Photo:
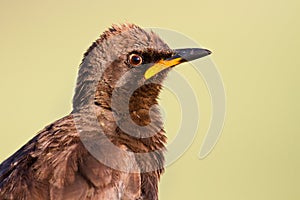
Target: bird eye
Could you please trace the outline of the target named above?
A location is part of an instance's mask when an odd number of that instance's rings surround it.
[[[129,57],[129,63],[133,66],[137,66],[141,64],[142,64],[143,60],[141,56],[137,54],[131,54]]]

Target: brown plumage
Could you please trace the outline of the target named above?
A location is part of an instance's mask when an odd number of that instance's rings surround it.
[[[147,32],[135,25],[126,24],[119,26],[114,26],[102,34],[100,38],[88,49],[80,66],[75,93],[73,100],[73,111],[67,116],[47,126],[25,145],[0,165],[0,199],[29,200],[65,200],[69,199],[88,200],[109,199],[114,200],[145,199],[154,200],[158,199],[158,182],[164,166],[164,160],[163,153],[165,149],[166,138],[158,108],[152,106],[157,105],[157,98],[161,89],[161,84],[170,68],[160,71],[148,80],[143,76],[149,67],[163,59],[170,59],[176,55],[176,51],[172,50],[153,32]],[[142,56],[144,65],[139,67],[133,67],[128,59],[132,53]],[[116,152],[106,149],[107,139],[122,151]],[[131,120],[138,126],[143,127],[142,132],[137,128],[132,127]],[[183,57],[181,62],[189,60]],[[196,57],[203,57],[204,53]],[[104,159],[107,163],[100,162]],[[115,97],[115,103],[111,100]],[[123,170],[117,170],[119,166]],[[147,156],[138,157],[142,154]],[[105,136],[100,138],[99,134]],[[206,50],[206,55],[210,54]]]

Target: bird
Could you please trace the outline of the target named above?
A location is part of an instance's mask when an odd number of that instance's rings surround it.
[[[135,24],[127,23],[118,25],[113,25],[102,33],[92,44],[84,54],[79,70],[74,94],[72,111],[66,116],[45,127],[23,146],[0,164],[0,199],[7,200],[118,200],[157,200],[159,180],[164,171],[167,138],[158,104],[158,97],[163,87],[163,83],[171,69],[179,64],[210,55],[211,51],[201,48],[172,49],[153,31],[147,31]]]

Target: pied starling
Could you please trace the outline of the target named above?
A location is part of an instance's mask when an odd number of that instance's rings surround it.
[[[209,55],[211,51],[199,48],[173,50],[154,33],[146,31],[134,24],[125,24],[120,26],[114,25],[101,35],[99,39],[94,42],[84,55],[79,71],[73,102],[73,109],[70,114],[47,126],[15,153],[3,162],[0,166],[0,200],[135,200],[139,199],[152,200],[158,200],[158,184],[160,176],[164,169],[164,154],[166,139],[162,121],[157,104],[157,98],[162,87],[162,83],[171,68],[181,63]]]

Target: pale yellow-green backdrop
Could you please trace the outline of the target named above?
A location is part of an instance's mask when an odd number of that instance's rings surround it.
[[[300,0],[269,0],[261,1],[257,0],[197,1],[156,1],[82,1],[8,1],[0,0],[0,87],[1,91],[0,110],[0,160],[2,161],[19,148],[44,126],[71,112],[71,103],[78,66],[82,58],[82,54],[101,32],[113,23],[132,22],[144,27],[164,27],[182,32],[213,51],[212,57],[222,75],[227,94],[227,115],[222,135],[213,152],[204,160],[198,160],[199,149],[209,124],[211,106],[208,92],[203,81],[194,79],[192,70],[181,66],[177,70],[191,77],[191,82],[198,93],[201,112],[200,128],[192,147],[175,163],[167,168],[160,184],[160,196],[162,200],[198,199],[213,200],[283,200],[300,200],[300,105],[299,77],[300,69]],[[174,100],[168,102],[172,95],[167,91],[162,94],[162,104],[173,114],[169,116],[166,126],[171,138],[174,125],[178,119],[176,115],[178,106]]]

